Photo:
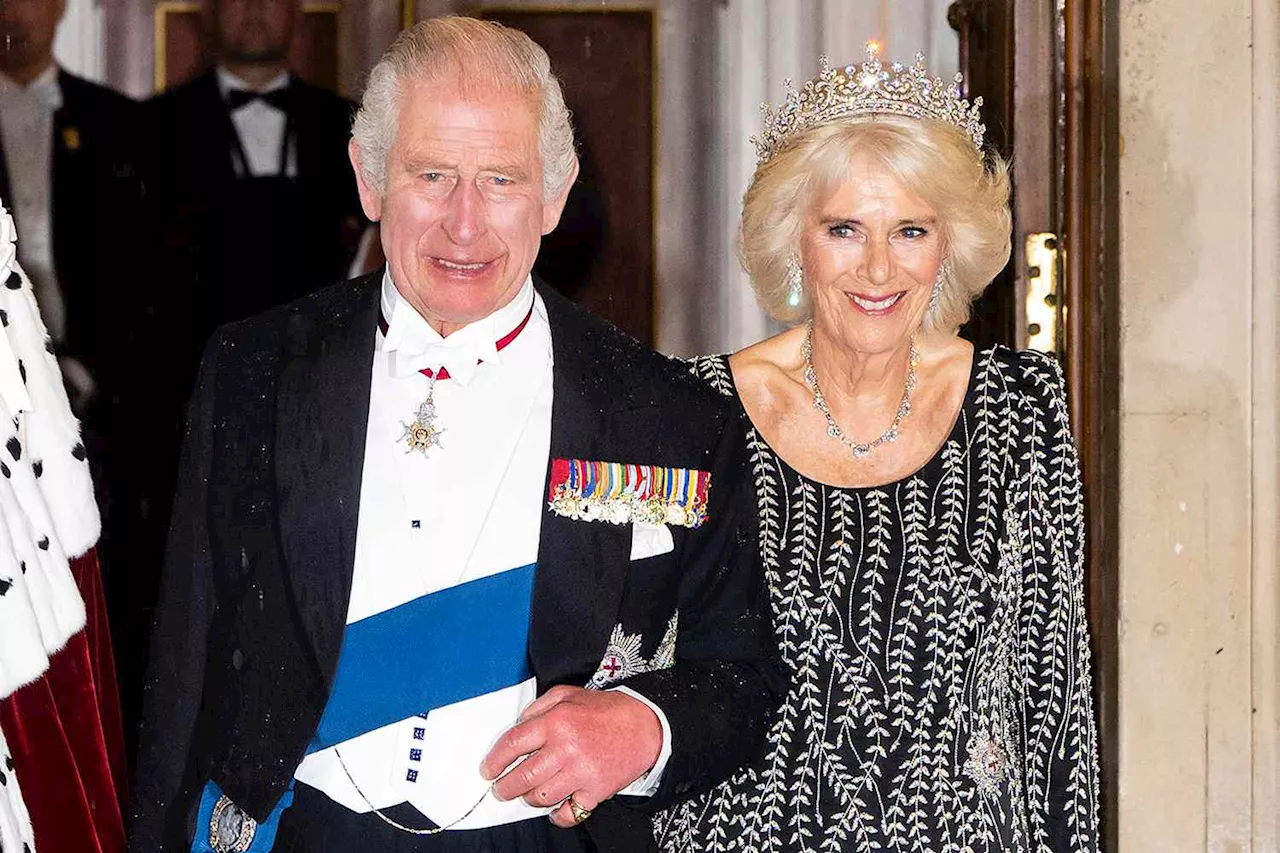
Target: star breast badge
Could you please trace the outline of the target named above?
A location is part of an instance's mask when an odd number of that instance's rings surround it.
[[[670,618],[665,632],[652,657],[647,659],[641,654],[642,634],[627,634],[620,623],[614,628],[598,668],[586,686],[590,689],[598,690],[638,674],[667,669],[674,665],[676,640],[678,635],[678,612]]]

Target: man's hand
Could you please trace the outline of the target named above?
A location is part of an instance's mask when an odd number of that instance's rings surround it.
[[[520,756],[529,756],[503,776],[493,788],[502,801],[522,797],[534,807],[548,807],[572,797],[578,805],[590,811],[649,771],[659,759],[664,734],[657,716],[646,704],[619,691],[595,691],[558,685],[526,707],[518,723],[502,736],[480,765],[483,778],[492,780]],[[576,824],[567,801],[550,816],[553,823],[563,828]]]

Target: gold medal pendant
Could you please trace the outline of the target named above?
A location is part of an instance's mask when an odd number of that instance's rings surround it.
[[[441,446],[440,436],[444,429],[438,425],[434,401],[434,390],[437,378],[433,375],[427,397],[419,407],[414,420],[410,423],[402,423],[404,431],[399,440],[407,445],[407,454],[417,451],[426,456],[431,448]]]

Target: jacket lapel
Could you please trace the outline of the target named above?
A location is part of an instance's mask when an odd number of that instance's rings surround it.
[[[530,630],[530,652],[534,670],[543,683],[593,673],[615,622],[625,584],[632,536],[631,526],[571,520],[554,514],[544,503]],[[551,328],[553,352],[553,402],[550,457],[645,463],[654,445],[656,406],[648,386],[636,387],[636,378],[617,369],[625,354],[619,352],[616,334],[599,320],[583,313],[560,295],[539,283]]]
[[[345,627],[353,569],[377,315],[380,272],[349,283],[350,292],[341,295],[323,316],[293,317],[278,394],[276,465],[280,528],[286,580],[315,653],[315,663],[327,689],[331,683]]]

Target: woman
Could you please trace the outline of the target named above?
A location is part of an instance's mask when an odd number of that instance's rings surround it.
[[[741,224],[741,256],[763,306],[792,329],[728,357],[699,358],[694,369],[723,393],[737,396],[748,418],[760,517],[760,539],[778,639],[792,682],[761,759],[722,785],[656,819],[657,836],[667,851],[1095,851],[1098,843],[1096,745],[1081,567],[1083,533],[1080,485],[1060,369],[1050,356],[995,347],[978,352],[956,334],[973,300],[1008,261],[1010,230],[1007,165],[984,151],[977,109],[917,66],[884,68],[873,58],[861,66],[827,69],[769,115]]]

